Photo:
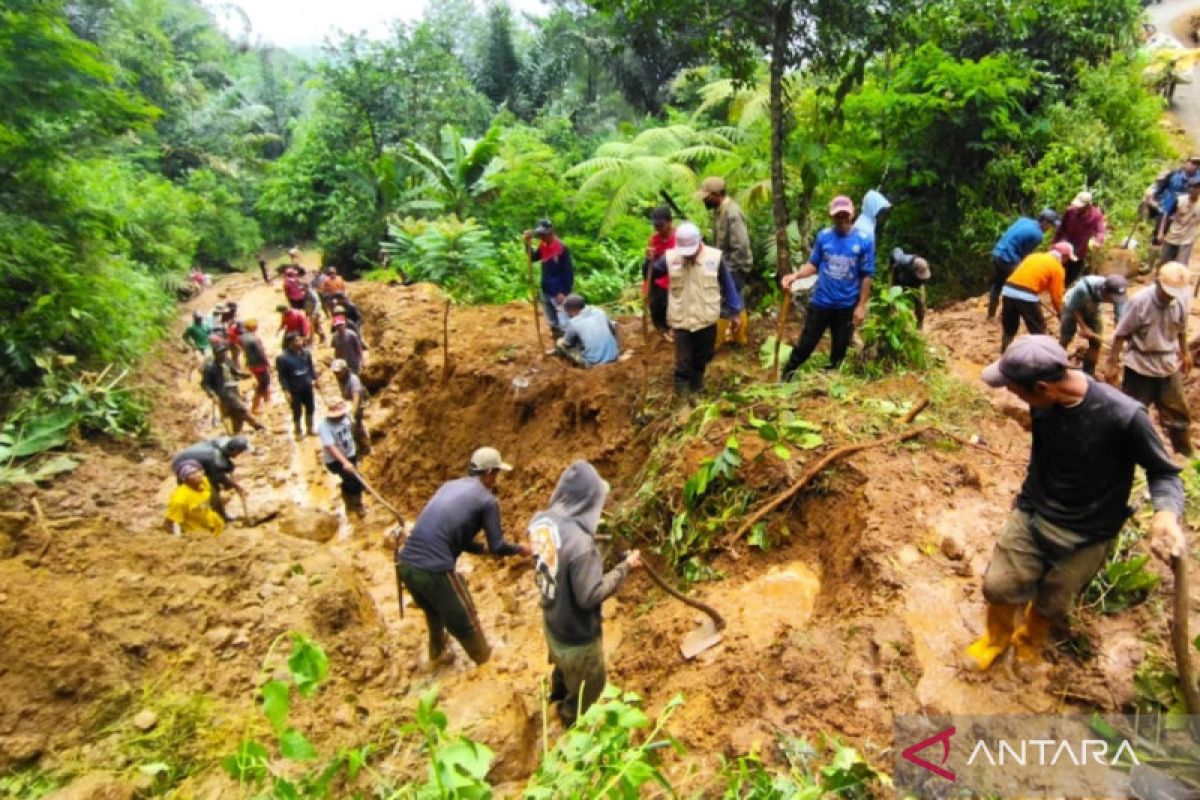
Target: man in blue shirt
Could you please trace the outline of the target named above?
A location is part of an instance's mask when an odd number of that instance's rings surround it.
[[[563,304],[567,295],[571,294],[573,287],[573,263],[569,249],[555,234],[553,226],[549,220],[544,219],[539,221],[533,230],[524,232],[524,239],[528,247],[534,237],[539,238],[539,246],[530,250],[530,260],[541,263],[541,297],[547,322],[555,338],[562,335],[566,320]]]
[[[616,340],[614,327],[603,310],[597,307],[587,307],[585,300],[579,295],[573,294],[566,297],[563,305],[568,317],[563,336],[556,344],[556,352],[581,367],[586,368],[616,361],[619,355],[619,348]]]
[[[1158,245],[1169,226],[1171,218],[1174,214],[1179,198],[1187,192],[1188,181],[1195,176],[1200,165],[1200,156],[1192,156],[1178,169],[1168,171],[1158,177],[1146,192],[1143,200],[1150,213],[1150,218],[1156,222],[1151,244]]]
[[[810,356],[827,329],[831,331],[830,369],[836,369],[844,358],[854,331],[865,320],[875,266],[873,242],[861,233],[853,229],[854,205],[848,196],[838,196],[831,201],[829,211],[834,223],[817,234],[809,262],[797,272],[783,276],[781,284],[788,291],[795,280],[817,274],[817,280],[801,334],[783,371],[783,381],[790,380],[795,372]]]
[[[1048,208],[1041,211],[1036,220],[1026,217],[1019,218],[1004,233],[993,249],[992,256],[994,274],[989,296],[987,316],[989,320],[994,319],[999,303],[1000,295],[1007,279],[1024,258],[1036,250],[1043,242],[1045,233],[1059,224],[1059,218],[1056,212]]]

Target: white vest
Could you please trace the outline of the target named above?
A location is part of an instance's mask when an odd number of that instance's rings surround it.
[[[721,304],[721,289],[719,271],[723,251],[704,245],[690,264],[674,247],[664,254],[670,281],[667,318],[670,328],[694,331],[716,324],[720,316]]]

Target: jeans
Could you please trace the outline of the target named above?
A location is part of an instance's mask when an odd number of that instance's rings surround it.
[[[553,295],[542,293],[541,297],[546,321],[556,337],[565,329],[567,317],[564,309],[556,304]]]
[[[1004,285],[1017,265],[1005,262],[993,256],[992,262],[993,268],[993,278],[989,292],[987,319],[994,319]]]
[[[1002,333],[1002,342],[1001,355],[1005,352],[1018,331],[1021,321],[1025,323],[1028,333],[1032,335],[1046,333],[1045,320],[1041,305],[1039,301],[1020,300],[1012,297],[1004,297],[1001,311]]]
[[[693,331],[678,329],[674,331],[675,358],[674,387],[677,394],[702,391],[704,387],[704,376],[707,365],[711,360],[715,351],[717,328],[716,324]]]
[[[854,327],[853,323],[854,307],[833,309],[810,305],[806,314],[803,328],[799,338],[783,370],[782,376],[784,380],[788,380],[800,366],[806,362],[827,330],[831,332],[830,367],[837,368],[844,358],[853,335]]]

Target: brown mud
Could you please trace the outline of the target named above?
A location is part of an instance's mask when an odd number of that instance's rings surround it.
[[[536,589],[527,563],[471,557],[460,559],[495,654],[489,664],[474,668],[459,649],[457,663],[432,669],[425,656],[425,621],[414,607],[400,617],[391,554],[381,543],[392,516],[369,498],[367,519],[352,524],[341,516],[335,480],[321,468],[315,438],[294,439],[279,390],[237,472],[250,492],[252,517],[278,510],[275,520],[252,529],[233,525],[222,537],[177,539],[160,532],[173,451],[215,434],[189,355],[169,342],[149,356],[143,378],[155,400],[150,436],[139,445],[82,445],[83,466],[51,485],[12,493],[0,522],[0,637],[7,653],[0,666],[0,768],[36,763],[76,773],[137,766],[114,756],[119,733],[147,702],[145,687],[208,695],[218,706],[212,748],[229,753],[253,707],[262,661],[275,637],[292,629],[313,635],[329,652],[333,677],[322,698],[296,713],[320,750],[379,740],[409,715],[418,695],[436,683],[450,723],[489,745],[498,754],[491,778],[505,791],[517,789],[536,763],[542,743],[542,693],[547,670]],[[900,422],[877,411],[934,396],[928,416],[989,449],[966,447],[934,434],[893,448],[864,451],[835,466],[768,520],[769,551],[731,542],[712,559],[725,579],[694,584],[688,591],[721,610],[730,622],[722,644],[687,663],[676,648],[699,618],[637,574],[604,609],[610,682],[641,694],[654,712],[679,693],[687,698],[669,727],[689,751],[669,767],[691,793],[705,790],[724,757],[755,751],[773,761],[775,736],[835,734],[886,768],[894,715],[916,713],[1064,712],[1084,708],[1119,709],[1132,699],[1132,674],[1149,648],[1165,642],[1169,576],[1150,602],[1116,616],[1079,615],[1097,655],[1085,660],[1060,649],[1033,675],[1018,675],[1006,659],[984,677],[961,670],[958,654],[981,630],[980,578],[1023,474],[1028,441],[1019,406],[979,385],[978,374],[999,347],[998,325],[986,325],[978,300],[930,314],[930,336],[957,381],[900,374],[866,385],[849,398],[834,400],[818,375],[794,400],[795,413],[820,425],[828,447],[890,433]],[[586,457],[612,483],[611,513],[636,508],[657,437],[689,413],[670,405],[670,344],[642,339],[640,319],[620,320],[625,361],[586,373],[540,355],[527,304],[451,309],[449,368],[443,362],[443,295],[435,288],[354,284],[350,292],[366,316],[373,451],[363,467],[368,478],[410,521],[441,482],[462,474],[474,447],[495,445],[516,468],[498,487],[506,533],[517,539],[568,463]],[[223,297],[239,300],[242,318],[255,317],[273,355],[279,286],[235,275],[194,302],[205,309]],[[739,429],[746,464],[739,474],[761,503],[788,485],[802,465],[772,458],[753,434]],[[734,422],[722,416],[662,464],[679,488],[701,459],[720,452]],[[720,353],[709,383],[718,389],[762,379],[756,351]],[[411,748],[397,748],[376,763],[384,776],[417,775],[425,766]],[[177,796],[233,796],[215,767],[185,783]],[[648,526],[633,544],[649,555],[666,533]]]

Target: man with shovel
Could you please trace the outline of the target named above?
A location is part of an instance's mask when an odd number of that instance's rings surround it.
[[[328,403],[325,417],[319,425],[318,434],[322,449],[322,461],[326,469],[339,478],[341,495],[347,512],[361,518],[365,512],[362,495],[365,489],[357,470],[358,453],[349,416],[347,403],[339,398]]]
[[[557,702],[559,719],[567,729],[601,696],[606,680],[600,605],[620,589],[630,570],[643,566],[638,551],[630,551],[621,562],[606,574],[594,537],[610,487],[589,462],[580,459],[564,469],[547,509],[534,515],[528,529],[533,553],[536,558],[536,579],[540,594],[550,662],[554,665],[550,702]]]
[[[1077,333],[1088,341],[1088,348],[1083,360],[1082,369],[1086,374],[1095,375],[1102,343],[1101,336],[1102,329],[1101,306],[1104,302],[1113,303],[1115,320],[1119,324],[1126,298],[1127,280],[1123,275],[1110,275],[1106,276],[1090,275],[1079,279],[1065,295],[1061,313],[1059,342],[1064,348],[1068,348]]]
[[[428,628],[428,651],[431,666],[452,656],[446,648],[446,630],[453,635],[476,664],[484,664],[490,657],[491,649],[483,632],[467,584],[455,570],[458,557],[464,552],[502,557],[531,554],[529,547],[506,541],[503,536],[499,504],[493,492],[501,472],[513,469],[493,447],[482,447],[473,452],[466,477],[451,480],[440,487],[419,515],[402,549],[397,553],[398,577],[426,616]],[[486,534],[486,546],[474,539],[482,528]]]
[[[574,282],[573,262],[569,249],[556,235],[552,224],[547,218],[538,222],[533,230],[524,231],[523,235],[530,261],[541,263],[541,298],[546,319],[554,339],[561,337],[565,326],[566,316],[563,304],[567,296],[572,293]],[[532,248],[531,241],[535,237],[541,242],[536,248]]]
[[[1006,525],[997,542],[982,585],[986,604],[986,633],[965,651],[972,667],[985,670],[1012,645],[1019,661],[1039,663],[1053,625],[1064,623],[1074,597],[1102,567],[1113,542],[1130,515],[1129,500],[1136,465],[1144,468],[1155,512],[1150,525],[1150,548],[1161,557],[1182,555],[1187,548],[1180,522],[1185,502],[1179,469],[1167,454],[1141,403],[1069,366],[1066,351],[1048,335],[1030,335],[1015,340],[1000,359],[985,369],[981,377],[990,387],[1004,387],[1029,405],[1032,421],[1032,450],[1027,473]]]

